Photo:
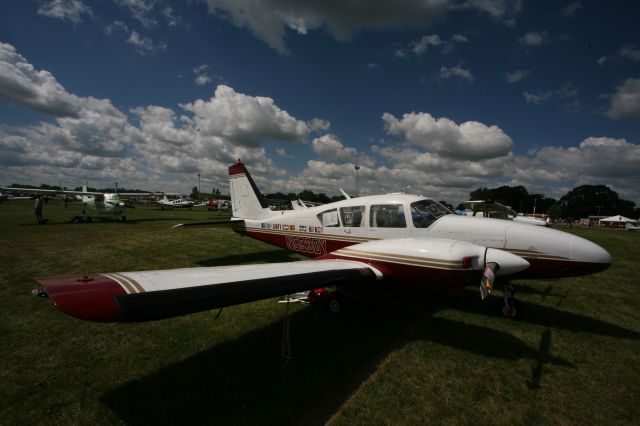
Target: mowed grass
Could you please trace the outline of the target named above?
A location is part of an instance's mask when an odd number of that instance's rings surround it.
[[[522,320],[508,321],[495,315],[494,304],[500,293],[481,303],[475,287],[447,300],[429,300],[398,308],[356,308],[348,315],[336,318],[317,307],[278,304],[274,299],[207,312],[149,323],[125,324],[100,324],[76,320],[57,311],[47,299],[32,297],[33,277],[40,276],[299,260],[297,255],[236,235],[226,227],[170,229],[179,222],[218,219],[218,213],[201,210],[169,212],[140,207],[127,212],[128,223],[96,219],[90,224],[66,224],[81,207],[49,203],[43,211],[50,224],[36,226],[31,201],[12,201],[0,205],[0,424],[323,424],[565,424],[640,424],[640,324],[639,267],[640,233],[594,229],[569,229],[607,248],[615,259],[612,268],[598,275],[552,281],[516,281],[524,308]],[[282,334],[288,317],[292,359],[282,358]]]

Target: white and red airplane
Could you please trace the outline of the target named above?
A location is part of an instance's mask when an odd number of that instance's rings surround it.
[[[192,201],[181,198],[173,199],[172,200],[168,199],[166,195],[162,196],[164,197],[159,197],[155,202],[163,209],[168,208],[172,209],[177,208],[182,208],[191,209],[196,204]]]
[[[95,321],[146,321],[249,302],[302,291],[334,286],[364,293],[396,293],[456,291],[469,284],[481,282],[482,295],[491,290],[494,279],[558,278],[595,273],[607,269],[612,260],[608,252],[592,242],[564,232],[511,221],[457,216],[438,203],[425,197],[400,193],[352,198],[329,204],[299,210],[271,211],[244,165],[240,161],[229,167],[232,208],[232,227],[237,232],[310,257],[308,261],[234,266],[209,267],[42,278],[35,279],[57,308],[75,317]],[[515,315],[512,294],[506,294],[503,312],[508,316]],[[340,310],[339,299],[332,299],[329,308]]]

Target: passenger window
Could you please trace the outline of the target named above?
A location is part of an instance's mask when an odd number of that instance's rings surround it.
[[[353,207],[348,207],[340,208],[340,214],[343,226],[348,227],[360,227],[362,222],[363,217],[365,208],[364,206],[355,206]]]
[[[332,209],[321,213],[317,215],[318,218],[324,227],[339,227],[338,214],[337,209]]]
[[[399,204],[390,204],[386,205],[372,205],[370,211],[370,227],[396,228],[402,228],[406,227],[406,221],[404,213],[403,205]]]

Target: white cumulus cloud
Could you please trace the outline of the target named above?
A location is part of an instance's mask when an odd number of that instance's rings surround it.
[[[341,143],[335,135],[324,135],[313,140],[312,145],[313,151],[321,157],[330,161],[346,163],[353,161],[357,154],[357,150],[354,148],[347,148]]]
[[[235,92],[232,88],[225,85],[219,85],[216,89],[213,97],[207,101],[200,100],[180,106],[184,109],[193,113],[196,126],[202,134],[221,137],[229,140],[238,145],[251,146],[256,146],[268,139],[287,141],[300,141],[307,137],[310,128],[305,122],[296,119],[278,107],[272,99],[267,97],[254,97]]]
[[[447,118],[435,118],[429,114],[421,112],[404,114],[400,120],[388,112],[382,116],[387,132],[392,135],[404,136],[408,143],[420,147],[444,157],[475,159],[483,159],[508,155],[513,145],[511,138],[495,125],[489,126],[476,121],[469,121],[459,124]]]
[[[617,87],[615,93],[610,96],[611,102],[609,107],[605,113],[605,115],[612,119],[640,119],[640,79],[629,78]]]

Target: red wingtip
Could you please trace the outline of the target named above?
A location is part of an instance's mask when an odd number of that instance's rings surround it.
[[[84,320],[104,322],[118,321],[123,317],[114,297],[123,295],[127,292],[115,281],[102,275],[86,275],[84,276],[45,277],[35,279],[44,289],[54,305],[60,310],[70,315]]]
[[[231,176],[239,174],[245,174],[248,172],[247,171],[244,164],[239,160],[235,163],[233,165],[229,166],[229,175]]]

